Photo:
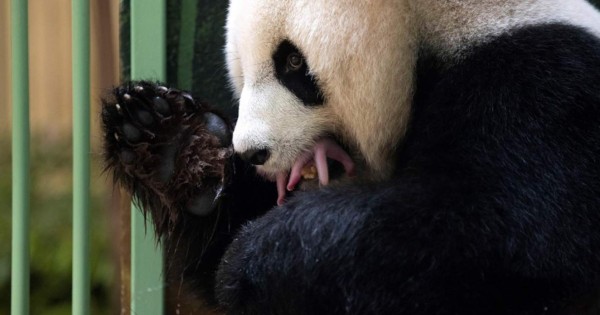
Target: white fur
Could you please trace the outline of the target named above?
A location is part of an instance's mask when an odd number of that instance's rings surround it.
[[[428,47],[451,60],[457,58],[468,47],[520,26],[551,22],[564,22],[584,27],[600,35],[600,15],[584,0],[299,0],[232,0],[229,9],[226,51],[230,80],[239,100],[239,119],[235,128],[233,141],[236,151],[241,152],[251,148],[269,148],[273,155],[260,170],[269,175],[289,169],[300,152],[309,148],[317,138],[327,133],[335,134],[357,151],[373,175],[380,178],[391,173],[394,149],[405,134],[412,100],[415,66],[419,45]],[[283,39],[291,40],[304,54],[307,62],[324,93],[326,102],[323,106],[307,107],[275,79],[272,54]]]
[[[274,153],[261,170],[271,174],[290,168],[299,152],[308,149],[316,138],[327,132],[338,134],[352,146],[358,148],[369,164],[383,173],[389,169],[389,151],[403,136],[409,106],[389,106],[389,104],[409,104],[415,52],[414,41],[405,35],[415,33],[409,29],[410,14],[398,15],[409,10],[402,3],[379,0],[371,2],[326,0],[317,5],[312,1],[293,0],[263,1],[235,1],[231,3],[228,24],[228,43],[226,47],[232,84],[240,96],[240,115],[234,134],[234,147],[241,152],[253,146],[266,146]],[[312,71],[316,74],[327,100],[323,106],[307,108],[290,92],[282,88],[274,76],[272,54],[283,38],[289,39],[302,50]],[[394,41],[378,40],[394,36]]]
[[[587,29],[600,37],[600,15],[586,0],[414,0],[419,22],[420,37],[423,44],[448,57],[460,57],[461,52],[473,45],[482,43],[496,36],[522,26],[556,22],[580,26]]]

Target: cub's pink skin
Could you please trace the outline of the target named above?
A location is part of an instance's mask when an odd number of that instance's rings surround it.
[[[299,156],[292,167],[289,176],[286,171],[277,174],[276,179],[278,194],[277,205],[283,205],[286,191],[292,191],[301,180],[301,172],[303,168],[314,164],[316,166],[320,185],[325,186],[329,184],[329,174],[327,162],[327,158],[340,162],[343,166],[348,176],[353,176],[355,171],[355,166],[353,161],[344,149],[334,141],[328,138],[324,138],[317,141],[313,147]]]
[[[287,172],[281,172],[277,174],[276,179],[276,184],[278,193],[277,204],[279,206],[283,205],[286,192],[285,189],[285,185],[288,177],[286,173]]]

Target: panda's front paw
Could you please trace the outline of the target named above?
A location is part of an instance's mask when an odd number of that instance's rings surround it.
[[[114,177],[133,193],[144,206],[151,208],[155,223],[176,220],[178,211],[183,208],[196,215],[206,215],[211,212],[227,177],[232,152],[231,145],[231,126],[220,116],[205,105],[194,100],[189,93],[146,81],[126,83],[114,89],[112,95],[103,101],[102,116],[104,131],[105,157],[108,169],[112,170]]]

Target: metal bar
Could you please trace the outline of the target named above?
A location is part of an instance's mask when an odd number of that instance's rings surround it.
[[[191,91],[193,82],[193,63],[196,29],[196,25],[198,1],[196,0],[183,0],[181,4],[179,39],[177,70],[177,86],[182,89]]]
[[[164,81],[166,77],[166,11],[165,0],[132,0],[131,5],[131,76],[133,80],[146,79],[154,79]],[[163,272],[163,257],[162,252],[151,233],[146,233],[146,223],[144,217],[136,207],[132,205],[132,243],[131,266],[131,314],[164,314],[164,286],[162,278]]]
[[[30,163],[29,148],[30,133],[29,128],[29,98],[28,31],[28,1],[20,0],[12,0],[11,5],[12,76],[12,96],[13,100],[12,113],[13,124],[12,139],[12,217],[11,294],[11,315],[24,315],[29,314],[29,236],[28,232],[29,224],[29,197],[30,193],[29,176],[29,167]]]
[[[89,203],[90,187],[90,25],[89,0],[72,0],[72,50],[73,110],[73,241],[72,300],[72,313],[80,315],[89,314],[90,298],[90,269],[89,265],[90,241]]]

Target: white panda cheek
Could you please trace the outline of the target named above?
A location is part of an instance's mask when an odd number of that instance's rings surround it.
[[[238,121],[233,134],[233,144],[236,152],[240,153],[254,149],[269,149],[270,157],[264,165],[260,167],[264,172],[272,174],[289,169],[299,154],[311,146],[313,142],[322,132],[323,128],[321,120],[316,112],[307,107],[292,93],[276,81],[256,87],[244,87],[241,94],[240,100]]]

